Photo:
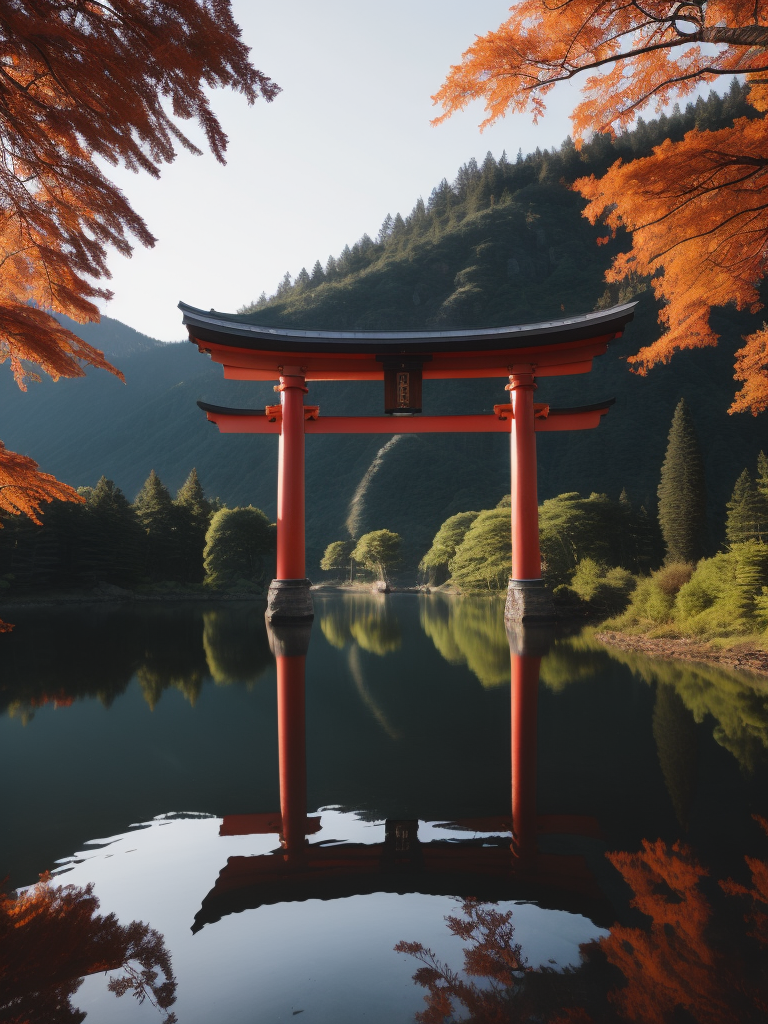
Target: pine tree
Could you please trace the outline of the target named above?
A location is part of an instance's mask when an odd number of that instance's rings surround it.
[[[319,260],[317,260],[314,265],[310,281],[311,287],[316,287],[325,280],[325,274],[322,266]]]
[[[287,270],[284,276],[277,288],[275,295],[278,297],[286,296],[291,291],[292,287],[291,274]]]
[[[103,475],[87,497],[87,507],[91,524],[90,543],[84,547],[81,558],[92,561],[92,572],[97,581],[124,587],[136,584],[143,574],[142,560],[145,543],[145,535],[134,510],[120,488]]]
[[[195,467],[193,468],[185,482],[177,493],[174,503],[179,513],[179,544],[182,551],[182,573],[185,581],[191,583],[201,583],[204,577],[203,555],[206,535],[213,510],[206,498]]]
[[[392,233],[394,225],[394,221],[390,213],[388,213],[383,221],[376,240],[378,244],[385,244]]]
[[[703,461],[693,422],[685,400],[681,399],[674,413],[658,491],[659,504],[658,509],[659,520],[666,548],[666,562],[696,562],[704,555],[706,528],[706,485]]]
[[[727,504],[726,539],[729,545],[761,539],[760,508],[760,496],[752,481],[749,471],[745,468],[737,480],[730,500]]]
[[[153,469],[134,502],[133,508],[146,536],[143,561],[143,575],[153,582],[176,580],[182,575],[183,554],[180,549],[177,510],[167,489]]]

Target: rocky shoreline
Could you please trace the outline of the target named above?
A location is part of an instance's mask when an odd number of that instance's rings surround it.
[[[641,652],[653,657],[721,665],[728,668],[734,668],[768,677],[768,651],[757,647],[749,642],[739,643],[727,648],[719,648],[698,640],[682,638],[652,638],[610,631],[595,632],[595,639],[607,645],[627,650]]]

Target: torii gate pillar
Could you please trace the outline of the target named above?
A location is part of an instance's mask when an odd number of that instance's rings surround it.
[[[279,384],[275,389],[281,394],[281,426],[279,440],[277,515],[277,576],[269,586],[266,619],[275,624],[313,619],[313,607],[309,581],[306,577],[305,550],[305,459],[304,394],[308,391],[302,370],[297,367],[283,367]]]
[[[509,622],[550,621],[554,616],[551,596],[542,579],[539,538],[534,393],[536,389],[533,365],[512,366],[507,389],[511,394],[512,415],[511,434],[511,501],[512,575],[509,581],[505,610],[505,620]]]

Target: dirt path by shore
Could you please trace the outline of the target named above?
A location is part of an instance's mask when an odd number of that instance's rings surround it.
[[[718,648],[700,641],[680,638],[652,638],[607,631],[595,633],[595,638],[604,644],[628,650],[641,652],[656,657],[715,664],[752,672],[768,677],[768,651],[756,647],[748,643],[739,644],[726,649]]]

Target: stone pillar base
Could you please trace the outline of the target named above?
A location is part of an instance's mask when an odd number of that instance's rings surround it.
[[[504,616],[507,623],[551,622],[556,618],[551,594],[542,580],[524,581],[510,579],[508,587]]]
[[[276,579],[271,582],[268,592],[268,605],[265,616],[269,623],[280,624],[286,624],[310,620],[314,618],[314,610],[310,590],[311,582],[307,579],[288,579],[280,580]]]

